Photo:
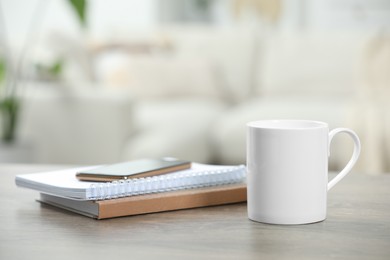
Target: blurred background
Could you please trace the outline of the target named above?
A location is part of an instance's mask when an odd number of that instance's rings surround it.
[[[0,0],[0,163],[89,164],[111,163],[145,157],[171,156],[204,163],[227,164],[245,163],[245,124],[250,121],[264,119],[308,119],[329,122],[330,128],[350,127],[358,133],[362,142],[362,154],[355,171],[373,174],[390,172],[390,75],[390,1],[386,0],[102,0],[87,1],[72,0]],[[340,169],[346,164],[352,152],[352,141],[339,135],[331,146],[330,170]]]

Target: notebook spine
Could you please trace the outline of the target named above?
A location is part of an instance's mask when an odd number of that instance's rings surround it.
[[[236,183],[244,181],[246,172],[245,166],[241,165],[233,168],[213,171],[190,171],[179,174],[169,174],[143,178],[139,178],[103,183],[92,184],[86,191],[86,196],[88,200],[102,200],[146,194],[163,192],[177,190],[197,188]]]

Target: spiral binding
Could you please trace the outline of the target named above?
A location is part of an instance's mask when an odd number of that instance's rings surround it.
[[[92,184],[90,186],[86,191],[87,200],[102,200],[153,193],[205,187],[229,184],[238,183],[244,181],[246,172],[244,165],[238,166],[226,169],[209,171],[200,170],[196,171],[188,171],[143,178],[137,178],[106,183]]]

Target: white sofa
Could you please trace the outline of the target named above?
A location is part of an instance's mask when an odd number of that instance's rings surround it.
[[[355,170],[366,172],[381,172],[390,170],[388,159],[390,148],[389,132],[390,124],[390,109],[387,101],[389,85],[385,68],[390,68],[389,42],[378,34],[339,34],[335,33],[313,34],[306,33],[258,35],[255,29],[172,28],[160,30],[143,38],[170,46],[163,51],[153,49],[147,53],[131,53],[116,49],[100,52],[94,59],[94,69],[99,78],[95,88],[74,88],[69,96],[60,94],[44,98],[45,94],[39,94],[28,102],[40,103],[34,108],[30,108],[22,127],[22,136],[37,143],[37,162],[76,163],[106,163],[144,157],[172,156],[202,162],[229,164],[245,163],[245,123],[252,120],[283,118],[310,119],[326,121],[332,127],[351,127],[360,135],[363,145],[362,156]],[[338,137],[335,141],[330,161],[331,169],[340,169],[351,154],[351,142],[346,138]],[[135,39],[125,39],[126,43],[130,44]]]

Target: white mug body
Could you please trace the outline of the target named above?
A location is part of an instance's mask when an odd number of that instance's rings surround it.
[[[322,221],[326,218],[327,204],[329,127],[326,123],[314,121],[294,120],[267,120],[247,123],[247,175],[248,215],[249,219],[259,222],[274,224],[304,224]]]

